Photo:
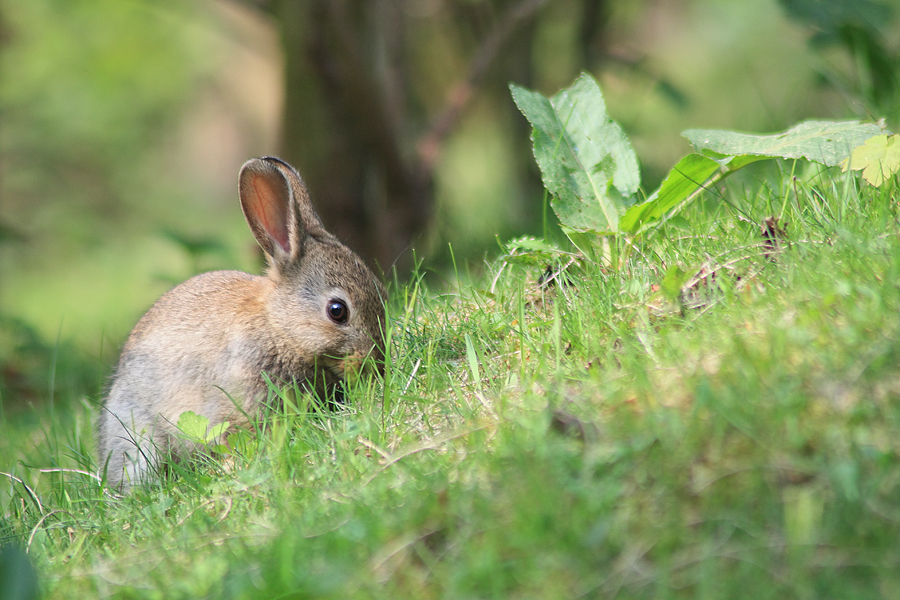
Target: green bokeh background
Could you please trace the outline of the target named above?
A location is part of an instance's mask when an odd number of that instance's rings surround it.
[[[47,390],[68,380],[96,399],[122,341],[137,318],[167,288],[199,271],[221,268],[261,270],[260,256],[239,212],[235,180],[240,163],[252,156],[278,153],[282,63],[275,23],[245,3],[228,1],[46,0],[2,0],[0,7],[0,399],[6,407],[47,399]],[[724,128],[757,132],[777,131],[806,118],[882,117],[869,91],[878,75],[841,43],[829,43],[822,20],[791,18],[785,7],[803,3],[768,0],[611,1],[609,59],[593,72],[606,96],[608,110],[631,138],[642,163],[645,189],[651,189],[689,148],[678,132],[688,128]],[[512,142],[523,119],[510,99],[499,101],[477,97],[443,148],[436,176],[438,217],[415,251],[438,273],[448,267],[447,243],[453,245],[456,258],[477,262],[497,251],[497,241],[526,233],[541,234],[540,198],[535,193],[536,168],[524,176],[516,166],[531,149]],[[533,88],[548,95],[571,83],[582,69],[576,44],[580,24],[575,0],[551,0],[541,11],[535,25]],[[448,83],[438,75],[455,67],[451,32],[437,33],[421,59],[433,62],[435,79],[415,82],[440,103]],[[885,53],[896,55],[898,33],[889,19],[879,24]],[[865,9],[872,2],[844,2]]]

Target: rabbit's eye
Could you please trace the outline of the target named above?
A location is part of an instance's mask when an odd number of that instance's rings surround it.
[[[346,323],[349,317],[349,311],[345,303],[339,300],[333,299],[327,304],[327,312],[330,319],[336,323],[341,324]]]

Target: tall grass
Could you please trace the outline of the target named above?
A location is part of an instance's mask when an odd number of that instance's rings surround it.
[[[392,289],[390,356],[384,381],[362,381],[349,391],[350,404],[332,412],[319,410],[303,395],[290,394],[231,441],[232,451],[173,466],[167,476],[119,499],[92,477],[91,403],[61,398],[55,410],[4,420],[0,437],[1,535],[29,552],[47,597],[208,598],[611,598],[874,598],[900,595],[900,250],[896,188],[861,188],[841,174],[798,166],[794,175],[761,171],[708,196],[651,237],[623,250],[616,265],[563,253],[541,258],[514,251],[489,264],[484,276],[438,292],[427,288],[421,273]],[[548,264],[556,277],[542,285],[535,282]]]

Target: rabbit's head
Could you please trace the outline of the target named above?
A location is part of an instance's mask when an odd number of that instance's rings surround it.
[[[272,332],[273,348],[269,366],[275,374],[297,372],[290,362],[314,357],[316,371],[327,384],[355,375],[365,359],[383,373],[385,308],[386,294],[382,284],[356,255],[325,230],[310,201],[307,190],[299,175],[291,166],[277,158],[266,157],[248,161],[241,169],[239,180],[241,206],[252,232],[267,256],[269,284],[262,308]]]

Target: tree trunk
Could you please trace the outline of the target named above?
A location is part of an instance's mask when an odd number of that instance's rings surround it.
[[[282,146],[285,159],[295,164],[306,179],[317,208],[327,228],[358,253],[387,272],[394,264],[405,268],[410,261],[409,247],[428,225],[433,207],[431,173],[417,167],[415,161],[404,160],[399,132],[403,117],[402,94],[388,94],[371,73],[374,69],[364,41],[385,32],[400,32],[400,25],[372,23],[376,19],[390,19],[392,3],[379,0],[361,4],[335,0],[282,0],[276,7],[285,52],[286,90]]]

